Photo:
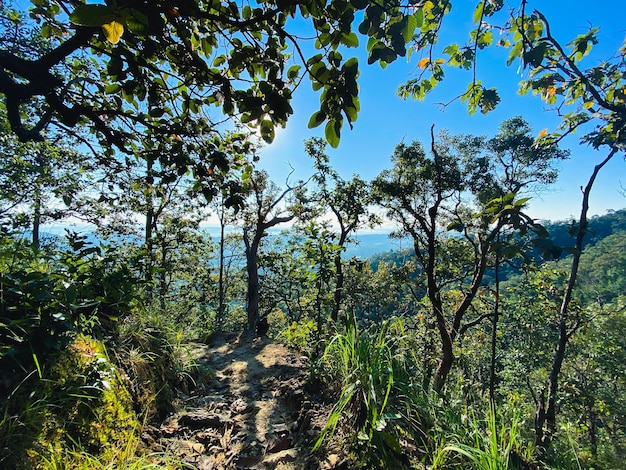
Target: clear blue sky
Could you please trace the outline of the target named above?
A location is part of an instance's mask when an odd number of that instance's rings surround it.
[[[447,129],[453,134],[467,133],[493,136],[503,120],[520,114],[530,123],[536,135],[543,129],[554,130],[560,121],[555,111],[548,110],[544,102],[537,96],[517,94],[517,85],[523,76],[516,63],[507,68],[505,63],[508,51],[495,47],[482,52],[479,57],[478,75],[486,87],[497,87],[502,99],[496,110],[487,115],[477,114],[469,116],[464,105],[457,101],[443,110],[437,103],[447,102],[465,89],[471,78],[469,74],[447,69],[445,81],[423,102],[399,99],[396,94],[397,87],[414,75],[421,55],[414,53],[410,63],[403,57],[383,70],[376,64],[368,66],[363,54],[364,41],[360,48],[343,51],[344,57],[360,56],[360,93],[361,111],[352,131],[345,125],[338,150],[327,148],[332,164],[345,179],[357,174],[370,181],[382,170],[391,166],[390,157],[398,142],[417,140],[429,144],[429,128],[434,123],[436,129]],[[600,58],[608,58],[621,46],[626,35],[626,2],[615,0],[531,1],[527,9],[537,8],[547,16],[551,23],[553,34],[564,43],[587,30],[589,25],[600,26],[599,43],[594,49],[595,53],[584,61],[584,66],[591,66]],[[292,165],[296,169],[295,178],[305,178],[312,173],[311,164],[303,149],[303,140],[314,136],[323,137],[323,125],[315,129],[306,128],[310,115],[318,109],[319,98],[306,80],[296,92],[292,104],[295,112],[285,129],[278,130],[275,142],[262,149],[260,167],[268,170],[274,181],[282,185]],[[529,207],[531,216],[542,219],[561,220],[580,214],[581,187],[585,185],[593,168],[605,155],[578,143],[578,135],[566,140],[563,146],[572,150],[571,159],[562,163],[559,181],[541,195],[534,196]],[[590,209],[592,214],[604,214],[607,209],[626,208],[626,199],[621,193],[621,186],[626,186],[626,164],[621,156],[617,156],[611,165],[604,168],[594,187]],[[457,0],[442,32],[441,43],[462,41],[471,27],[473,1]],[[513,0],[513,6],[520,2]]]

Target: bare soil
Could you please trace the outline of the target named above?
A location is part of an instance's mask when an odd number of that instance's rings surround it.
[[[321,402],[319,390],[308,381],[309,360],[305,355],[264,337],[252,339],[244,336],[219,336],[212,339],[209,345],[193,344],[191,353],[201,369],[210,371],[185,393],[181,393],[175,403],[176,411],[161,424],[147,429],[142,438],[151,449],[176,453],[190,468],[205,470],[214,469],[325,469],[346,468],[346,462],[334,445],[323,446],[313,454],[311,450],[328,416],[330,406]]]

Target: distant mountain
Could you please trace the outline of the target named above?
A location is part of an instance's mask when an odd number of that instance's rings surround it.
[[[398,240],[389,238],[390,232],[365,232],[355,236],[357,244],[350,244],[347,248],[344,257],[347,258],[355,257],[363,259],[368,259],[377,254],[382,253],[401,250],[411,246],[409,239]]]
[[[614,211],[610,211],[606,214],[601,216],[596,215],[590,218],[588,230],[584,240],[584,247],[596,245],[595,244],[614,233],[626,230],[626,208]],[[575,232],[577,228],[577,221],[569,220],[555,222],[547,221],[541,222],[548,231],[551,239],[555,245],[563,248],[572,247],[575,242]]]

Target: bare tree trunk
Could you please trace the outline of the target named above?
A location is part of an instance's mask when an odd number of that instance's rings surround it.
[[[589,207],[589,199],[592,188],[598,173],[611,159],[618,151],[615,147],[602,162],[595,166],[594,170],[586,186],[583,190],[583,197],[570,274],[566,287],[559,313],[559,320],[558,327],[559,337],[556,345],[547,387],[547,405],[543,396],[540,399],[541,403],[537,404],[536,442],[545,453],[556,430],[556,409],[558,393],[559,378],[566,351],[567,344],[571,336],[579,325],[575,326],[572,330],[568,330],[568,325],[570,321],[569,308],[572,298],[573,290],[575,286],[583,247],[583,242],[588,226],[587,216]],[[545,413],[539,413],[545,406]]]
[[[260,240],[256,232],[251,242],[248,237],[248,230],[244,229],[244,239],[246,260],[247,280],[247,309],[246,307],[248,328],[250,333],[254,335],[259,318],[259,286],[258,263],[258,251]]]
[[[39,250],[40,246],[40,236],[41,214],[41,195],[38,187],[35,191],[34,212],[33,216],[32,235],[32,246],[34,250]]]
[[[146,203],[147,207],[146,213],[144,237],[144,243],[147,251],[146,260],[146,265],[144,279],[146,281],[147,289],[147,300],[150,301],[153,295],[153,289],[152,282],[153,280],[154,252],[153,228],[155,223],[154,219],[155,217],[151,192],[149,190]],[[147,163],[146,178],[148,182],[152,177],[152,171],[153,163],[151,159],[147,159]]]
[[[499,318],[499,306],[500,304],[499,299],[500,279],[499,274],[500,256],[499,247],[496,254],[495,269],[495,292],[494,290],[495,299],[492,322],[491,341],[490,375],[489,390],[489,400],[495,408],[495,390],[497,377],[496,366],[497,342],[497,329]],[[500,238],[498,234],[498,243]]]
[[[225,237],[225,224],[223,218],[224,217],[223,206],[220,221],[220,233],[219,256],[219,266],[218,289],[218,303],[217,324],[218,330],[221,330],[224,321],[225,313],[225,299],[224,276],[224,265]]]
[[[331,313],[331,319],[333,322],[337,322],[342,301],[343,297],[344,276],[343,269],[341,254],[339,252],[335,257],[334,261],[336,272],[336,283],[333,298],[334,299],[333,306]]]

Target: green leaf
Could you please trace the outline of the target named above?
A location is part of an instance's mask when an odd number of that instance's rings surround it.
[[[337,120],[330,120],[325,127],[325,135],[326,139],[331,146],[331,147],[336,148],[338,147],[340,140],[340,132],[341,122]]]
[[[299,74],[299,70],[301,69],[301,65],[293,65],[288,69],[287,73],[287,77],[289,80],[293,80],[297,79]]]
[[[261,136],[265,142],[269,143],[273,142],[275,136],[274,125],[271,120],[263,120],[260,125]]]
[[[124,17],[125,24],[131,32],[135,34],[140,36],[144,36],[148,34],[149,28],[149,21],[147,16],[143,13],[135,9],[131,8],[124,11],[123,17]]]
[[[341,43],[348,47],[358,47],[359,43],[358,37],[355,32],[351,32],[348,34],[342,34],[341,41]]]
[[[405,42],[409,42],[413,38],[415,30],[418,26],[418,20],[414,15],[410,15],[405,17],[405,24],[402,32]],[[422,10],[417,10],[420,11]]]
[[[309,129],[318,127],[320,125],[325,121],[327,116],[326,115],[324,111],[316,111],[311,117],[308,123],[308,127]]]
[[[75,285],[71,284],[65,291],[65,296],[66,300],[70,303],[75,303],[77,298],[77,289]]]
[[[104,92],[106,94],[114,94],[120,91],[121,87],[119,84],[110,84],[105,87]]]
[[[482,2],[479,2],[474,12],[473,19],[474,23],[477,24],[481,21],[483,14],[484,2],[480,1]]]
[[[526,204],[532,198],[528,197],[524,197],[526,198],[521,198],[514,202],[514,206],[518,208],[519,208]]]
[[[158,118],[164,115],[165,114],[165,110],[161,108],[152,108],[151,110],[150,108],[149,114],[151,117]]]
[[[92,27],[101,26],[119,18],[119,17],[111,7],[104,5],[95,5],[81,5],[76,8],[69,18],[72,23],[76,25]]]

